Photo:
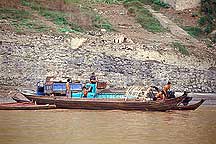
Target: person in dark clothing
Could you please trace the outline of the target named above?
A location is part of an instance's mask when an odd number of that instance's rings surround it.
[[[90,83],[92,84],[96,84],[98,80],[97,79],[94,72],[93,72],[91,76],[90,77]]]
[[[164,86],[162,91],[166,99],[167,97],[168,99],[169,93],[168,92],[171,88],[171,82],[167,81],[169,82]]]

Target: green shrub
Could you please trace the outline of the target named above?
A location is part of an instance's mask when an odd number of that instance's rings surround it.
[[[62,27],[64,28],[59,28],[58,31],[63,33],[68,32],[77,33],[77,31],[69,28],[67,27]]]
[[[78,24],[70,22],[69,24],[68,22],[69,27],[73,29],[75,31],[80,32],[84,32],[84,28],[83,30]]]
[[[186,46],[179,42],[173,42],[172,45],[172,47],[178,50],[181,54],[189,56],[189,52],[187,48],[185,47]]]
[[[102,18],[100,15],[96,14],[97,15],[92,15],[92,22],[94,27],[101,29],[106,29],[108,31],[112,31],[113,30],[112,26],[107,20]]]
[[[59,32],[60,30],[61,32],[64,31],[73,32],[71,31],[83,32],[84,30],[79,26],[78,25],[67,20],[67,14],[62,12],[56,11],[45,10],[41,10],[39,13],[46,18],[51,21],[55,24],[58,25],[62,27],[63,27],[65,28],[60,28]],[[72,29],[74,30],[69,30]],[[68,28],[69,27],[71,28]]]
[[[67,18],[62,17],[58,17],[54,19],[55,24],[60,25],[68,25],[70,23],[65,19]]]
[[[168,4],[163,2],[159,0],[153,0],[153,3],[160,6],[165,8],[169,8],[169,5]]]
[[[0,8],[0,18],[3,19],[12,19],[21,20],[27,18],[29,18],[30,17],[30,13],[29,12],[24,10],[10,9],[4,8]]]
[[[166,30],[161,26],[160,22],[156,19],[148,12],[147,13],[143,13],[139,15],[138,14],[136,18],[137,20],[141,25],[142,27],[151,32],[162,32]]]
[[[110,23],[106,22],[104,22],[104,24],[103,22],[101,26],[104,30],[105,29],[109,31],[113,30],[112,29],[112,25]]]
[[[184,30],[188,32],[188,34],[189,34],[194,37],[198,37],[202,36],[203,32],[202,32],[201,28],[197,27],[191,27],[187,26],[189,27],[184,27]]]
[[[128,8],[128,13],[133,14],[135,14],[137,10],[137,8],[133,6],[132,6]]]
[[[31,4],[30,2],[25,0],[21,0],[21,4],[25,6],[29,6],[30,8]]]
[[[123,3],[125,7],[132,7],[130,6],[137,7],[143,7],[143,3],[142,3],[138,0],[125,0],[127,1],[123,1],[125,2]]]
[[[118,4],[124,0],[93,0],[94,3],[100,3],[113,4]]]
[[[212,32],[213,28],[213,25],[211,24],[206,24],[208,25],[204,28],[204,32],[208,33],[207,34]]]
[[[42,5],[40,5],[34,1],[22,0],[21,1],[22,5],[27,6],[33,9],[34,10],[40,11],[40,10],[44,8],[40,6]]]
[[[55,23],[60,23],[57,21],[64,21],[66,20],[61,19],[65,17],[65,14],[61,12],[55,11],[46,10],[42,10],[38,13],[48,19],[57,22]]]
[[[65,3],[80,3],[80,0],[64,0]]]
[[[140,2],[146,5],[152,5],[154,0],[139,0]],[[131,0],[129,0],[129,1],[130,1]]]
[[[216,29],[216,21],[215,23],[216,15],[216,1],[214,0],[201,0],[201,11],[203,15],[199,20],[199,24],[206,30],[204,30],[207,34],[209,33],[213,30]]]
[[[143,4],[147,5],[151,5],[153,9],[158,10],[163,7],[164,8],[169,8],[170,7],[169,4],[163,2],[159,0],[125,0],[124,3],[126,5],[134,3],[135,4],[136,3],[138,5]]]
[[[206,24],[207,22],[207,17],[205,16],[203,16],[199,18],[198,22],[201,26]]]

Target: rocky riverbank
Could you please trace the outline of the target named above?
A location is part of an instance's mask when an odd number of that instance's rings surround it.
[[[186,89],[193,92],[216,92],[216,72],[215,67],[211,67],[211,64],[204,61],[199,63],[193,61],[193,57],[188,57],[184,56],[177,59],[168,59],[173,55],[169,54],[169,50],[160,50],[160,46],[150,45],[145,45],[134,42],[129,38],[112,33],[104,34],[103,33],[97,34],[77,35],[75,34],[71,35],[37,34],[17,34],[10,32],[1,31],[0,36],[1,41],[0,46],[0,67],[1,71],[0,76],[0,85],[9,86],[19,86],[23,87],[28,86],[34,86],[39,79],[45,80],[46,76],[70,77],[74,80],[78,79],[84,81],[88,80],[90,73],[95,71],[99,79],[105,81],[109,81],[109,86],[118,88],[123,87],[125,88],[134,85],[142,85],[146,86],[151,85],[164,85],[169,79],[173,84],[173,89],[177,91],[182,91]]]

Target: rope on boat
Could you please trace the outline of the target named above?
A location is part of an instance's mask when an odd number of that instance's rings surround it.
[[[144,97],[144,92],[145,90],[143,89],[146,89],[142,86],[133,86],[129,87],[126,91],[125,95],[128,96],[140,97]]]

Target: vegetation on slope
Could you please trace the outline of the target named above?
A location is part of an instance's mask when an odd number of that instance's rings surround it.
[[[136,1],[146,5],[151,5],[155,10],[159,10],[161,7],[165,8],[169,8],[169,5],[168,4],[163,2],[159,0],[136,0]],[[114,4],[119,4],[123,2],[132,2],[135,0],[93,0],[93,2],[99,3]]]
[[[211,33],[214,30],[216,30],[216,1],[214,0],[201,0],[201,11],[203,16],[199,19],[199,23],[201,26],[204,32],[207,34]],[[211,36],[212,41],[216,43],[216,33],[212,38]]]
[[[189,56],[189,52],[186,46],[184,45],[180,42],[176,42],[178,41],[172,43],[172,47],[177,50],[182,54],[184,55]]]
[[[138,23],[140,23],[143,28],[149,31],[154,33],[159,32],[163,32],[167,29],[164,29],[158,20],[152,16],[152,15],[147,9],[142,6],[147,5],[151,5],[154,9],[158,10],[162,7],[167,8],[169,7],[169,5],[165,3],[160,1],[161,0],[94,0],[94,2],[98,3],[98,2],[102,3],[111,4],[118,4],[123,3],[126,8],[127,8],[130,15],[135,17]]]
[[[105,29],[108,31],[112,31],[113,29],[111,24],[104,18],[99,14],[95,12],[87,2],[86,3],[79,0],[56,0],[55,2],[51,1],[33,0],[35,1],[27,0],[20,0],[20,3],[17,4],[17,7],[12,6],[0,7],[0,19],[4,19],[8,21],[13,28],[18,32],[43,32],[52,30],[59,32],[83,32],[91,30],[97,31],[101,29]]]
[[[165,3],[160,2],[160,0],[90,0],[92,1],[84,0],[59,0],[53,1],[33,0],[35,1],[27,0],[20,0],[20,8],[0,8],[1,16],[0,14],[1,19],[9,19],[13,28],[14,26],[17,32],[22,31],[39,32],[43,32],[52,30],[60,32],[83,32],[91,30],[98,30],[105,29],[108,31],[114,30],[112,26],[109,21],[104,18],[93,10],[92,4],[98,3],[115,4],[123,4],[128,10],[131,15],[133,15],[143,28],[151,32],[164,32],[165,30],[160,24],[158,20],[154,18],[148,10],[143,7],[143,4],[153,5],[151,6],[168,7]],[[47,22],[52,22],[50,23],[47,26]]]
[[[72,0],[65,0],[62,5],[64,5],[62,7],[55,9],[50,8],[52,7],[47,7],[42,4],[34,3],[29,1],[23,0],[31,4],[27,4],[34,10],[38,11],[40,15],[48,19],[46,20],[52,21],[52,22],[60,27],[58,30],[61,32],[67,32],[65,31],[72,32],[83,32],[87,30],[96,29],[94,30],[101,29],[107,29],[105,30],[110,31],[112,30],[112,26],[107,20],[103,18],[98,14],[96,13],[90,8],[85,5],[79,6],[80,1]]]
[[[194,15],[198,17],[199,17],[198,22],[196,26],[181,26],[184,30],[188,32],[188,34],[189,34],[194,37],[205,41],[208,46],[211,47],[213,43],[216,43],[216,31],[215,33],[215,34],[210,34],[215,30],[216,30],[216,1],[214,0],[201,0],[201,3],[200,12],[196,12],[198,13]],[[210,42],[209,39],[206,38],[210,38],[211,40]]]
[[[3,19],[8,20],[9,23],[14,27],[16,32],[21,32],[25,30],[25,31],[42,32],[46,31],[50,28],[49,27],[42,23],[40,20],[36,19],[32,19],[31,13],[27,11],[23,10],[21,10],[10,8],[0,8],[0,19]]]
[[[136,20],[140,23],[143,28],[151,32],[164,32],[166,29],[162,27],[162,26],[158,20],[152,16],[152,15],[147,9],[143,7],[143,3],[142,3],[138,0],[126,0],[125,2],[124,0],[124,5],[127,9],[128,7],[128,11],[131,15],[135,16]]]
[[[187,30],[187,33],[193,37],[198,38],[203,36],[203,33],[201,28],[197,26],[195,27],[189,26],[183,27],[183,28],[186,32]]]

